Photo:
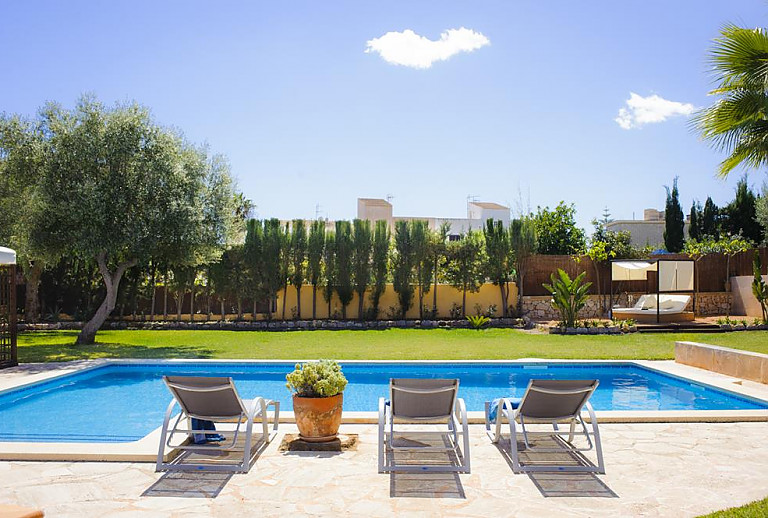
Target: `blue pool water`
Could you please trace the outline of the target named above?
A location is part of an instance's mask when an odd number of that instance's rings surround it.
[[[285,374],[293,369],[294,363],[221,363],[191,362],[154,364],[111,364],[0,394],[0,441],[69,442],[124,442],[137,440],[161,425],[170,394],[161,379],[164,374],[232,376],[243,399],[258,396],[279,400],[283,410],[291,410],[291,396],[285,385]],[[600,385],[591,400],[595,410],[717,410],[768,409],[768,403],[719,390],[629,363],[518,363],[373,363],[345,363],[342,369],[350,382],[344,394],[344,409],[350,411],[376,411],[378,397],[387,395],[389,378],[396,377],[460,378],[460,393],[470,411],[481,411],[485,401],[502,396],[522,396],[530,379],[552,378],[567,379],[600,379]]]

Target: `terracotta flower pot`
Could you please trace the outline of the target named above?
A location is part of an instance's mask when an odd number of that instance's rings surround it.
[[[336,439],[342,416],[343,393],[334,396],[325,398],[313,398],[293,396],[293,406],[296,423],[302,439],[308,442],[328,442]]]

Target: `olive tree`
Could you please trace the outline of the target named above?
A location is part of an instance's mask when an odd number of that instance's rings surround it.
[[[30,220],[38,204],[36,190],[39,186],[40,172],[45,161],[47,148],[46,137],[39,122],[27,120],[17,115],[0,115],[0,241],[16,250],[17,254],[17,261],[26,280],[26,291],[24,315],[25,322],[36,322],[39,316],[39,286],[45,266],[45,261],[41,254],[35,254],[30,248]]]
[[[46,140],[47,154],[40,171],[40,183],[36,193],[40,204],[31,221],[30,246],[41,255],[56,260],[65,257],[92,258],[98,266],[105,288],[105,297],[93,316],[84,326],[77,339],[78,344],[93,344],[98,330],[114,308],[120,282],[126,270],[146,258],[152,257],[176,266],[200,264],[216,256],[235,231],[234,187],[227,162],[219,157],[209,158],[205,150],[189,145],[177,134],[156,124],[146,109],[134,103],[107,108],[95,100],[85,97],[71,111],[54,104],[45,105],[39,116]]]
[[[498,220],[488,219],[483,230],[486,248],[486,273],[493,283],[499,287],[502,307],[502,315],[507,318],[508,312],[509,281],[511,277],[513,266],[513,251],[510,239],[510,235],[504,227],[502,221]]]
[[[446,270],[446,277],[449,283],[455,288],[462,291],[462,317],[466,316],[466,298],[467,292],[478,292],[485,279],[484,265],[485,261],[485,254],[482,233],[471,230],[457,241],[448,242],[448,260]]]

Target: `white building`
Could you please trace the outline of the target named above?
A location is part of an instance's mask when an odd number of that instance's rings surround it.
[[[665,211],[661,211],[650,208],[644,210],[644,220],[615,220],[605,224],[606,230],[614,232],[623,231],[629,232],[631,237],[631,245],[639,247],[650,246],[654,248],[664,248]],[[684,235],[688,237],[689,225],[689,221],[684,221]]]
[[[392,229],[396,221],[422,220],[427,222],[430,230],[437,230],[446,222],[450,224],[450,239],[456,239],[461,235],[471,230],[481,230],[484,226],[487,219],[500,220],[506,228],[510,222],[510,208],[496,203],[468,201],[467,206],[467,218],[422,217],[408,216],[393,216],[393,205],[385,199],[357,198],[357,218],[373,221],[386,220]]]

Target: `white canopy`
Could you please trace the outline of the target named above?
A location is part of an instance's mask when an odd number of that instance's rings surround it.
[[[4,247],[0,247],[0,265],[16,264],[16,252],[9,248]]]
[[[687,260],[671,260],[662,259],[655,261],[612,261],[612,281],[629,281],[646,280],[648,271],[659,271],[658,280],[659,284],[658,288],[660,292],[683,291],[694,291],[694,262]]]
[[[612,281],[624,281],[647,280],[647,271],[657,271],[657,263],[645,261],[616,261],[612,263]]]

